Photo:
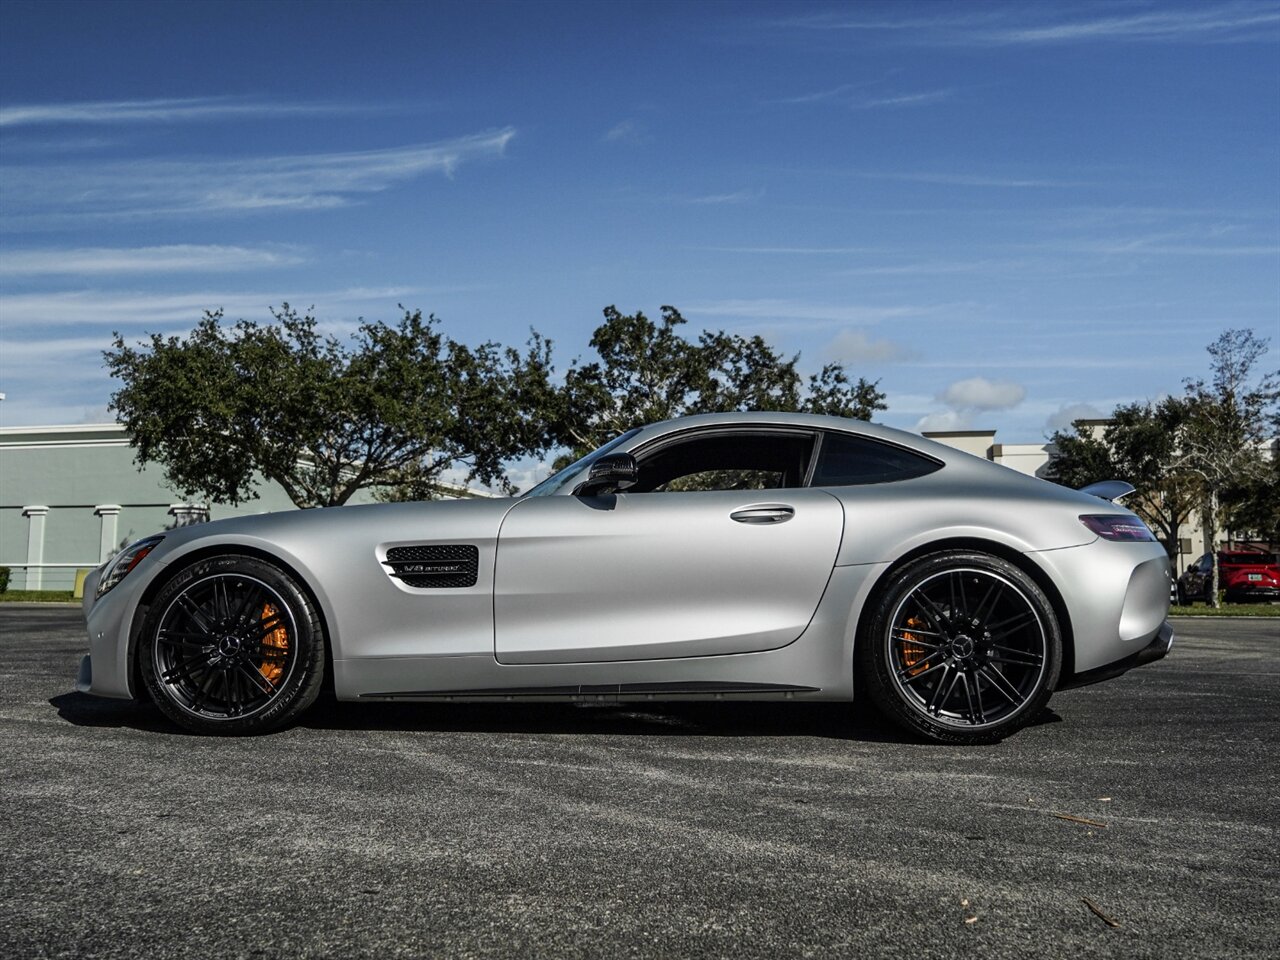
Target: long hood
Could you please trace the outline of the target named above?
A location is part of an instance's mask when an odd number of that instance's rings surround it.
[[[171,530],[151,557],[164,564],[195,550],[223,543],[268,543],[292,552],[297,548],[356,542],[371,543],[390,540],[433,539],[453,536],[494,537],[507,511],[517,501],[512,498],[487,498],[393,503],[296,510],[235,517]]]

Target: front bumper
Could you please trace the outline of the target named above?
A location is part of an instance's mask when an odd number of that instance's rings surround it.
[[[86,654],[81,659],[75,684],[75,689],[82,693],[92,693],[92,659],[90,654]]]
[[[149,578],[138,576],[136,572],[104,596],[96,597],[96,577],[102,571],[99,567],[86,581],[84,609],[89,651],[80,662],[75,687],[80,692],[100,696],[121,699],[134,699],[138,693],[134,690],[131,649],[131,627],[135,623],[139,600]]]
[[[1074,675],[1059,683],[1057,690],[1069,689],[1089,685],[1117,677],[1136,667],[1142,666],[1163,659],[1172,649],[1175,637],[1172,625],[1166,619],[1161,626],[1156,636],[1147,646],[1136,652],[1115,662]]]

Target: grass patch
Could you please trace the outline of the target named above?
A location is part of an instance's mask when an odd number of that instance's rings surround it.
[[[1280,604],[1224,604],[1215,609],[1205,604],[1197,604],[1185,606],[1173,605],[1170,610],[1170,616],[1248,617],[1280,617]]]
[[[0,594],[0,602],[70,602],[74,599],[72,590],[8,590]]]

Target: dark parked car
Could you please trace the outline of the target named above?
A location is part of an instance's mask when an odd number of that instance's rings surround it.
[[[1275,554],[1258,551],[1219,551],[1220,585],[1225,603],[1280,602],[1280,565]],[[1200,601],[1208,603],[1212,580],[1212,556],[1206,553],[1187,569],[1177,580],[1177,604],[1185,605]]]

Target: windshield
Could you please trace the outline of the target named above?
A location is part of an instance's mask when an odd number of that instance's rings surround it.
[[[635,428],[616,437],[604,445],[547,478],[528,491],[525,495],[529,497],[555,495],[571,483],[585,467],[599,457],[611,451],[640,432],[640,428]]]

